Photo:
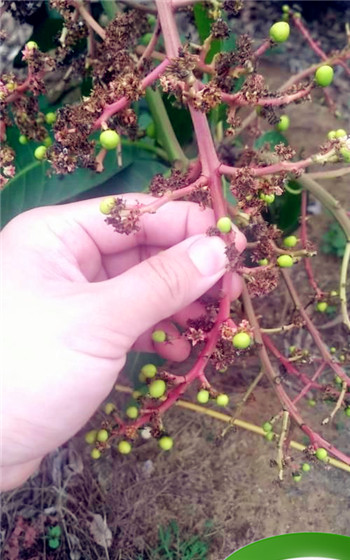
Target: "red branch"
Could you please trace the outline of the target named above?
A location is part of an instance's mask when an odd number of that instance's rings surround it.
[[[97,129],[110,118],[114,114],[128,106],[132,101],[128,97],[124,96],[112,104],[106,105],[101,116],[98,118],[94,124],[93,129]],[[142,89],[145,89],[158,79],[162,74],[166,68],[170,63],[169,59],[167,58],[163,61],[142,80],[141,85]]]

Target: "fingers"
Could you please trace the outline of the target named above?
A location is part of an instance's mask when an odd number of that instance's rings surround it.
[[[143,333],[165,319],[172,316],[197,299],[211,288],[225,272],[226,260],[224,242],[218,237],[210,237],[202,235],[192,237],[138,264],[117,277],[106,281],[90,284],[90,288],[95,294],[105,312],[115,309],[118,313],[109,313],[111,328],[120,331],[121,317],[123,334],[130,337],[132,343]]]

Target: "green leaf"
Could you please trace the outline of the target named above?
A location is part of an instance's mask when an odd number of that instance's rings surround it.
[[[49,528],[49,533],[50,537],[55,538],[57,538],[61,536],[62,532],[62,530],[60,526],[58,525],[56,526],[52,526],[54,527]]]
[[[262,135],[255,141],[254,146],[257,149],[263,148],[264,144],[269,144],[270,146],[270,150],[273,151],[274,147],[282,142],[284,145],[288,145],[287,139],[278,131],[274,130],[271,130],[266,132]]]
[[[35,207],[56,204],[67,200],[74,196],[85,192],[101,184],[105,183],[107,179],[118,174],[132,163],[134,151],[132,147],[123,147],[123,166],[118,169],[114,150],[108,153],[104,162],[104,171],[100,174],[87,169],[77,169],[74,173],[66,175],[47,174],[50,167],[48,163],[35,160],[33,154],[35,145],[31,142],[24,146],[19,144],[17,136],[13,129],[9,131],[8,136],[9,143],[16,151],[15,165],[17,173],[7,184],[0,196],[1,208],[1,224],[2,228],[12,218],[24,211]]]
[[[295,181],[289,181],[288,185],[292,190],[298,192],[295,195],[286,189],[282,196],[277,196],[273,204],[268,207],[268,221],[275,224],[287,235],[291,234],[299,225],[299,218],[301,210],[301,200],[300,185]]]
[[[211,30],[211,25],[212,21],[209,17],[206,8],[201,4],[196,4],[193,9],[195,20],[196,25],[202,44],[210,34]],[[211,46],[204,62],[210,63],[215,55],[222,50],[222,40],[215,39],[211,41]]]
[[[103,183],[92,189],[87,193],[85,192],[71,200],[68,202],[82,200],[99,196],[103,196],[133,192],[143,192],[148,189],[150,181],[155,174],[164,172],[169,169],[166,165],[156,160],[154,160],[140,157],[126,168]]]
[[[60,546],[60,542],[59,539],[55,538],[53,538],[48,540],[48,546],[52,549],[56,549]]]
[[[169,98],[167,94],[163,94],[162,98],[169,118],[175,134],[179,142],[182,147],[187,144],[191,142],[193,137],[193,127],[191,118],[189,110],[179,106],[175,106],[174,102],[174,98]]]

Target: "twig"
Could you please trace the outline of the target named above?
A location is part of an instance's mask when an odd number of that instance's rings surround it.
[[[284,454],[283,450],[287,432],[289,424],[289,415],[288,411],[283,411],[282,427],[278,442],[277,451],[277,464],[279,468],[279,478],[282,482],[283,479],[284,459]]]
[[[328,423],[332,421],[335,415],[339,409],[340,409],[347,391],[347,386],[346,382],[342,382],[342,388],[338,398],[335,406],[330,415],[322,421],[323,425]]]
[[[236,410],[234,414],[231,418],[231,420],[227,427],[221,432],[221,437],[224,437],[230,428],[234,426],[236,418],[239,416],[245,404],[252,393],[262,378],[264,373],[262,369],[250,385],[241,400],[238,404]]]
[[[230,415],[207,408],[198,404],[179,399],[175,404],[175,406],[212,417],[218,420],[229,423],[232,419]],[[261,436],[265,438],[265,433],[262,428],[249,422],[238,419],[236,419],[233,424],[240,428],[244,429]],[[342,461],[329,457],[329,464],[350,473],[350,466]],[[118,384],[115,385],[115,390],[123,393],[132,394],[135,389]],[[295,441],[291,441],[289,446],[303,453],[308,447]]]

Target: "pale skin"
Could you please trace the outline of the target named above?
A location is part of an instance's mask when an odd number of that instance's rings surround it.
[[[175,324],[185,325],[187,318],[202,315],[203,308],[196,300],[215,287],[225,271],[224,242],[217,237],[209,237],[204,234],[214,220],[212,210],[201,210],[196,204],[187,202],[171,202],[152,215],[142,216],[140,232],[128,236],[115,233],[98,210],[100,198],[61,206],[34,209],[17,217],[6,226],[1,234],[3,262],[3,279],[2,300],[3,318],[2,439],[0,480],[2,491],[21,485],[37,468],[45,455],[66,441],[80,430],[111,391],[130,349],[161,352],[168,359],[185,360],[190,352],[190,343],[180,336]],[[154,345],[150,336],[154,328],[163,328],[173,339],[172,345]],[[239,275],[233,274],[230,298],[236,299],[242,290]],[[236,246],[241,253],[247,244],[245,238],[237,229]],[[153,200],[147,195],[125,195],[126,200],[145,202]]]

